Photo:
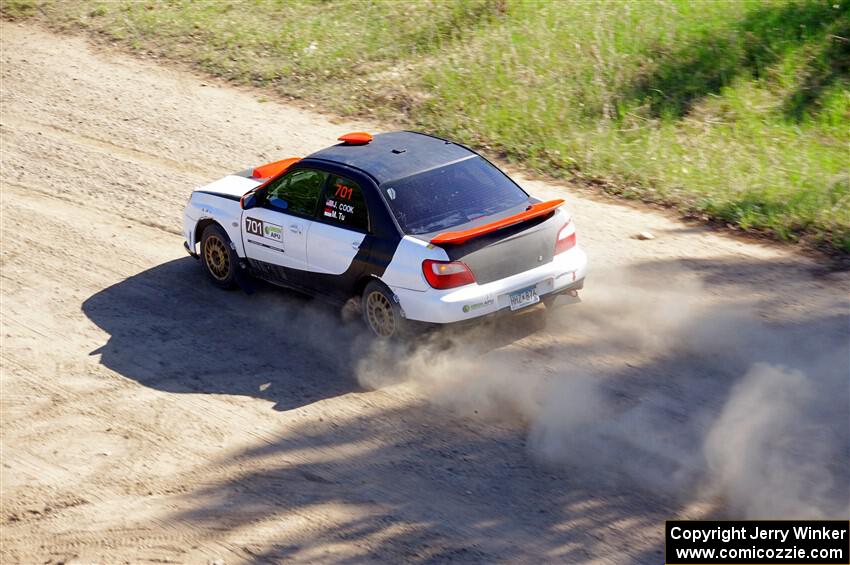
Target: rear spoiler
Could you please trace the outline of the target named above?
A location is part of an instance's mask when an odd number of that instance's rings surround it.
[[[478,226],[467,230],[444,232],[437,235],[429,241],[433,244],[461,244],[471,239],[514,225],[548,214],[564,203],[563,198],[549,201],[533,204],[524,211],[514,215],[489,223]]]

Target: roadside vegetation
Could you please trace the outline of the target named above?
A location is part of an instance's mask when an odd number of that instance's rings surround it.
[[[427,0],[407,1],[315,0],[192,1],[2,0],[5,18],[36,18],[58,29],[86,29],[139,51],[188,63],[206,72],[238,82],[263,86],[344,114],[368,114],[401,120],[413,127],[457,139],[549,175],[568,177],[617,195],[677,206],[683,213],[792,241],[802,240],[850,254],[850,0],[620,1]]]

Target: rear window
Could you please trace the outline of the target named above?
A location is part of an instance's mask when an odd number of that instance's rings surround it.
[[[384,183],[381,188],[392,210],[404,232],[410,234],[423,234],[446,229],[517,206],[528,200],[528,195],[500,171],[481,157],[476,156],[395,181]]]

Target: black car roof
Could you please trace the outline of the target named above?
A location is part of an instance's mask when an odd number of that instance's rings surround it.
[[[307,158],[334,162],[357,168],[369,174],[381,183],[406,177],[469,157],[477,154],[467,148],[449,141],[416,132],[402,131],[374,135],[373,139],[370,143],[362,145],[350,145],[343,143],[326,148],[311,154]]]

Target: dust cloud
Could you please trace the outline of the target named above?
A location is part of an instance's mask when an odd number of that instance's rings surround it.
[[[772,322],[761,319],[751,308],[731,298],[727,308],[703,306],[706,289],[693,282],[610,272],[597,274],[583,295],[584,302],[547,313],[540,309],[463,329],[443,329],[420,336],[413,344],[375,342],[357,369],[360,384],[371,389],[401,385],[458,415],[524,426],[531,455],[541,464],[561,467],[593,484],[640,490],[676,502],[710,501],[729,517],[760,518],[799,517],[846,517],[850,514],[849,471],[850,463],[850,356],[847,332],[815,332],[819,320]]]

